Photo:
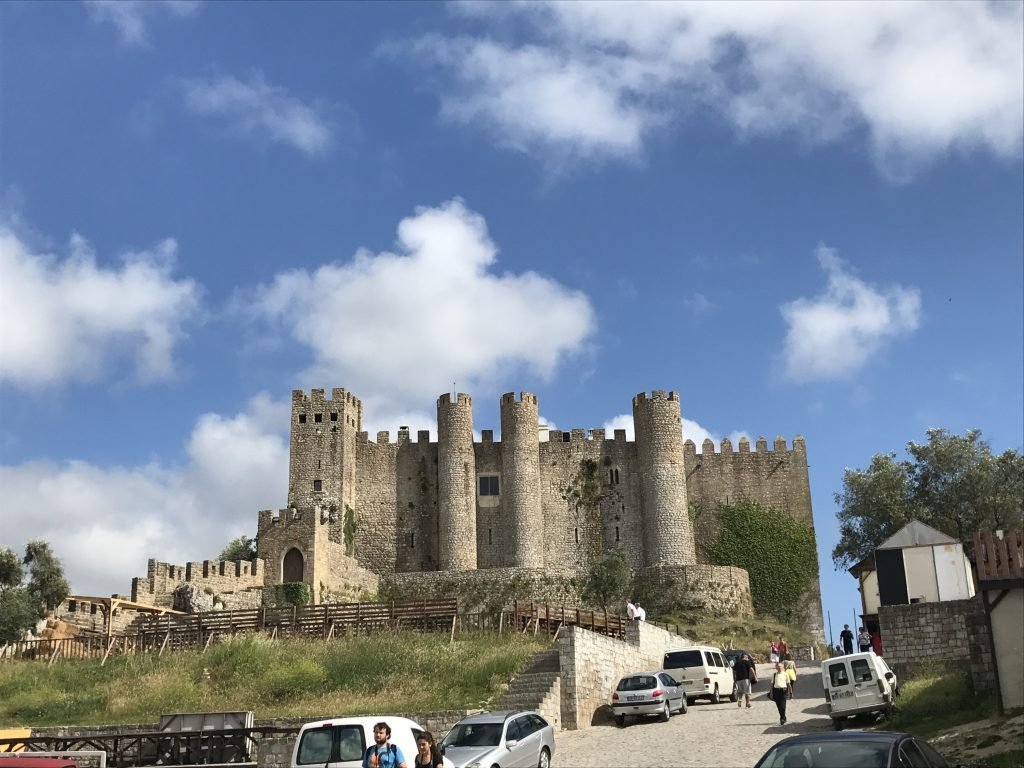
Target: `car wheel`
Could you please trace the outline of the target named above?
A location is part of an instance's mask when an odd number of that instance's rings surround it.
[[[682,699],[680,713],[685,715],[688,711],[688,701],[685,696]]]
[[[841,718],[833,718],[833,726],[836,731],[841,731],[843,726]]]
[[[737,700],[737,694],[736,692],[737,688],[735,682],[730,695],[729,699],[731,703],[735,703]]]
[[[550,753],[546,746],[541,750],[538,768],[550,768]]]
[[[625,723],[625,715],[615,715],[615,721],[616,725],[620,727],[624,727]]]
[[[668,722],[671,716],[670,705],[666,701],[660,715],[660,720],[663,722]]]
[[[716,683],[713,693],[710,698],[710,704],[719,704],[721,702],[718,686]]]

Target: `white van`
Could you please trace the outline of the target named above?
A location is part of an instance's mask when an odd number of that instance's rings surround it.
[[[728,696],[731,702],[735,699],[732,669],[724,657],[721,650],[714,647],[694,646],[692,647],[668,650],[664,655],[663,669],[679,682],[684,691],[688,704],[699,698],[706,698],[713,704],[719,704],[722,697]]]
[[[386,722],[391,729],[390,742],[400,749],[407,765],[411,767],[417,754],[416,737],[426,730],[412,720],[403,717],[386,715],[343,717],[307,723],[302,726],[296,739],[291,761],[291,768],[302,768],[313,765],[322,768],[360,768],[367,748],[374,743],[373,726],[379,722]],[[451,761],[444,758],[445,768],[453,768]],[[441,734],[434,734],[436,742],[440,748]]]
[[[822,682],[835,730],[841,730],[843,719],[848,716],[874,712],[885,712],[887,717],[891,716],[895,698],[899,693],[898,681],[895,674],[881,657],[870,651],[827,659],[822,662]]]

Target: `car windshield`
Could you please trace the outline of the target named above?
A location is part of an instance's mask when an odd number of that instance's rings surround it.
[[[638,676],[632,676],[621,679],[617,688],[618,691],[628,691],[649,690],[658,686],[653,676],[640,675]]]
[[[664,669],[682,668],[702,666],[703,662],[700,651],[696,650],[686,650],[682,651],[671,651],[665,654],[664,665]]]
[[[458,725],[450,731],[443,741],[443,747],[487,747],[499,745],[503,723],[464,723]]]
[[[883,741],[845,741],[834,739],[829,741],[815,742],[805,742],[775,746],[758,764],[758,768],[873,768],[886,765],[891,743]]]

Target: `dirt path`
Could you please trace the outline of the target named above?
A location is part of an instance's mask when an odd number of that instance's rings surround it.
[[[554,765],[570,768],[669,768],[696,766],[731,768],[738,766],[752,766],[771,745],[788,736],[832,729],[820,681],[820,665],[800,665],[796,697],[788,702],[786,726],[780,726],[775,704],[766,698],[768,665],[760,665],[759,672],[762,681],[756,686],[751,709],[741,708],[727,701],[715,706],[703,701],[692,704],[686,715],[675,715],[667,724],[654,720],[636,720],[623,729],[608,724],[575,731],[564,731],[557,734]]]

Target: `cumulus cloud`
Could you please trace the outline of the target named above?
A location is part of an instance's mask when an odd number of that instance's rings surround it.
[[[319,386],[343,385],[361,394],[369,419],[404,408],[433,412],[426,404],[455,385],[459,391],[478,392],[505,375],[523,368],[543,377],[550,376],[563,358],[581,351],[596,328],[595,314],[588,297],[538,273],[500,273],[496,270],[497,248],[488,235],[485,220],[456,199],[435,208],[421,208],[398,225],[397,253],[360,251],[348,262],[326,264],[312,271],[300,270],[280,273],[246,302],[253,313],[310,349],[314,361],[303,377]]]
[[[952,149],[981,148],[1001,156],[1020,156],[1024,107],[1024,7],[1020,3],[938,2],[889,3],[760,2],[756,3],[662,3],[544,2],[456,4],[457,13],[488,24],[487,35],[421,38],[410,48],[412,57],[435,64],[453,77],[442,96],[442,113],[453,121],[488,126],[502,142],[524,149],[540,148],[571,156],[637,156],[648,135],[702,110],[713,109],[741,135],[792,133],[812,142],[826,142],[862,130],[882,167],[901,170]],[[527,36],[513,41],[502,37],[503,21],[518,34]]]
[[[195,0],[86,0],[85,5],[93,21],[112,24],[116,28],[124,43],[132,45],[144,45],[147,41],[146,28],[148,23],[159,16],[179,18],[191,15],[198,9],[199,3]]]
[[[697,452],[701,452],[703,441],[710,438],[718,447],[724,437],[718,433],[710,431],[697,422],[686,418],[682,418],[682,435],[684,440],[691,440],[696,444]],[[635,435],[633,419],[631,414],[620,414],[605,422],[604,427],[608,438],[613,437],[615,429],[625,429],[627,440],[635,440]],[[749,440],[749,435],[744,431],[732,431],[727,436],[735,447],[738,443],[739,439],[745,437]]]
[[[254,72],[246,82],[230,76],[206,80],[189,80],[184,82],[184,99],[186,108],[195,114],[222,119],[233,129],[251,137],[287,144],[309,155],[320,154],[331,145],[332,130],[321,108],[305,104],[282,88],[268,84],[261,72]]]
[[[0,382],[7,381],[22,387],[96,377],[118,356],[133,359],[138,377],[143,380],[166,378],[174,373],[173,352],[187,322],[197,315],[200,291],[191,279],[175,280],[171,275],[177,251],[176,241],[168,238],[149,250],[124,254],[120,268],[108,268],[97,264],[94,252],[79,234],[72,237],[66,259],[34,252],[10,229],[0,228],[0,357]]]
[[[717,305],[704,294],[700,292],[696,292],[684,298],[683,303],[684,307],[694,315],[702,315],[711,313],[717,309]]]
[[[786,376],[797,381],[836,379],[847,377],[859,370],[889,340],[916,330],[920,322],[921,300],[919,290],[896,285],[880,288],[873,287],[851,274],[833,249],[820,245],[816,253],[819,263],[829,278],[823,295],[813,298],[801,298],[783,305],[781,311],[788,327],[783,350]]]
[[[198,418],[186,447],[187,462],[181,468],[154,463],[129,467],[103,467],[80,461],[63,462],[39,461],[0,467],[0,485],[4,490],[4,521],[1,544],[18,549],[30,538],[45,538],[62,559],[74,592],[84,594],[128,593],[132,576],[144,576],[149,556],[176,563],[215,557],[226,543],[239,534],[255,535],[257,510],[284,506],[287,486],[289,403],[261,394],[252,399],[243,412],[227,417],[209,413]]]

